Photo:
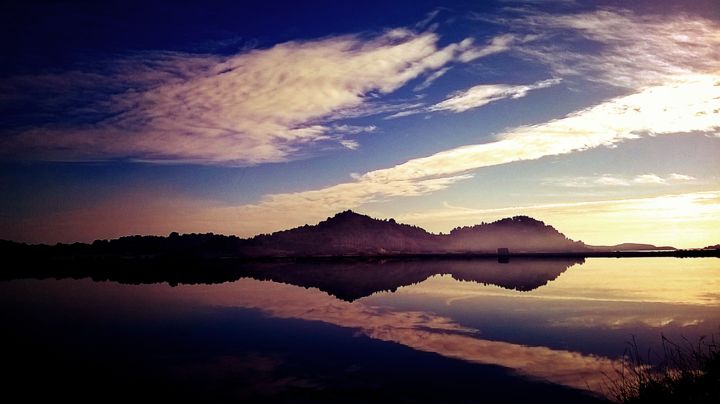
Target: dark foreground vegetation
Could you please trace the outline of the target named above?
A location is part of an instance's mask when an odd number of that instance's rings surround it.
[[[720,403],[720,334],[694,342],[683,340],[678,342],[662,337],[662,350],[658,352],[648,351],[644,355],[635,339],[630,342],[626,354],[628,361],[618,370],[616,375],[609,377],[608,388],[609,396],[622,403]],[[647,364],[657,362],[654,366]]]

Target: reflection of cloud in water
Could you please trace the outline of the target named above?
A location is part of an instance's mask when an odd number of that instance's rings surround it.
[[[577,388],[601,391],[604,379],[603,373],[611,375],[615,362],[607,358],[542,347],[532,347],[504,342],[476,339],[475,330],[464,327],[445,317],[418,311],[394,311],[366,305],[360,302],[350,303],[338,300],[316,289],[308,289],[281,284],[244,279],[234,283],[217,286],[204,286],[180,287],[182,293],[191,294],[212,305],[255,308],[275,317],[319,321],[344,327],[358,328],[366,335],[380,340],[396,342],[421,351],[432,352],[448,357],[486,364],[498,365],[514,369],[520,373]]]
[[[599,317],[578,316],[551,320],[551,325],[556,326],[578,328],[591,328],[604,327],[612,329],[620,329],[639,324],[645,327],[656,328],[661,328],[669,326],[676,326],[681,328],[699,325],[705,322],[703,319],[693,318],[680,318],[682,315],[674,316],[669,316],[661,313],[655,316],[650,316],[645,314],[639,315],[634,315],[616,316],[607,318]]]

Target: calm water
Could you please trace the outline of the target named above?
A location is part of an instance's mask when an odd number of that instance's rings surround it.
[[[512,261],[506,265],[491,261],[454,261],[264,265],[240,271],[237,280],[214,284],[128,284],[87,279],[22,279],[0,282],[5,368],[11,375],[4,380],[5,389],[32,398],[67,396],[86,401],[151,398],[214,401],[428,401],[463,402],[502,401],[594,402],[605,378],[622,356],[627,341],[634,335],[644,348],[658,346],[660,335],[691,340],[720,331],[720,260],[713,258],[681,259],[671,258],[599,259]]]

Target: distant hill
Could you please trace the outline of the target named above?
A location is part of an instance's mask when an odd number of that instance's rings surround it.
[[[708,246],[703,249],[707,250],[720,250],[720,244],[718,244],[714,245]]]
[[[525,216],[518,216],[472,226],[455,228],[448,234],[434,234],[416,226],[397,223],[394,219],[381,220],[347,210],[314,225],[308,225],[244,239],[234,236],[207,234],[185,234],[171,233],[168,237],[152,236],[127,236],[112,240],[98,240],[90,244],[82,243],[32,246],[10,242],[0,242],[0,252],[6,256],[27,256],[45,258],[100,257],[181,257],[185,256],[205,258],[233,257],[240,258],[281,257],[358,256],[465,253],[494,254],[500,248],[507,248],[513,253],[584,253],[631,250],[675,250],[671,247],[658,247],[647,244],[621,244],[613,246],[589,246],[580,241],[574,241],[544,222]]]
[[[343,255],[382,254],[394,252],[417,253],[437,251],[441,236],[432,234],[419,227],[397,223],[393,220],[379,220],[347,210],[313,226],[308,225],[267,235],[262,235],[251,238],[244,252],[249,255]]]
[[[518,252],[531,252],[588,251],[583,243],[571,240],[552,227],[530,217],[522,216],[504,219],[491,223],[454,229],[448,234],[432,234],[419,227],[397,223],[394,219],[384,220],[376,219],[350,211],[343,211],[313,227],[308,225],[267,235],[258,236],[251,239],[245,253],[252,255],[354,255],[405,253],[459,253],[463,252],[480,253],[496,253],[498,248],[506,248]]]
[[[471,252],[496,252],[498,248],[507,248],[515,252],[569,252],[588,251],[587,246],[581,242],[571,240],[553,227],[535,219],[525,216],[518,216],[503,219],[490,223],[453,229],[443,240],[444,249],[448,251]]]
[[[628,243],[624,243],[611,246],[592,246],[588,245],[587,247],[593,250],[598,251],[665,251],[676,250],[676,248],[669,246],[657,246],[650,244]]]

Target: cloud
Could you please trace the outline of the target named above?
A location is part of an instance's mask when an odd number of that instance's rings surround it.
[[[642,175],[637,175],[632,181],[637,184],[667,184],[666,180],[654,174],[646,174]]]
[[[253,50],[229,57],[172,53],[134,56],[117,61],[115,65],[95,73],[71,72],[45,77],[40,86],[34,86],[34,77],[15,78],[4,84],[8,94],[22,94],[18,97],[0,100],[7,103],[24,103],[52,116],[61,107],[73,110],[62,125],[50,123],[19,131],[2,142],[6,154],[19,154],[33,158],[70,160],[132,158],[148,161],[179,161],[209,164],[248,165],[291,160],[312,151],[315,146],[342,143],[356,148],[358,141],[347,141],[344,137],[352,132],[327,123],[336,119],[370,112],[375,95],[391,93],[411,80],[427,74],[436,74],[452,62],[467,62],[482,56],[506,50],[512,40],[491,40],[487,46],[477,47],[470,38],[439,48],[437,35],[431,32],[418,34],[401,28],[368,39],[355,35],[282,43],[269,48]],[[42,95],[72,93],[54,105],[52,98]]]
[[[469,62],[476,59],[498,53],[508,51],[512,47],[524,43],[530,42],[537,38],[535,35],[502,34],[493,38],[488,42],[486,46],[469,49],[461,54],[458,58],[461,62]]]
[[[489,85],[480,85],[472,87],[464,91],[457,92],[445,100],[428,108],[428,111],[441,111],[462,112],[483,106],[491,102],[507,98],[517,99],[526,96],[528,92],[532,90],[550,87],[559,83],[562,79],[549,79],[529,85],[515,85],[517,86],[499,84]]]
[[[518,18],[496,21],[506,24],[516,31],[537,35],[543,39],[517,47],[516,51],[533,61],[539,61],[549,66],[557,76],[566,77],[574,76],[583,79],[632,89],[672,82],[675,78],[694,73],[711,73],[720,70],[720,27],[717,22],[698,17],[681,14],[670,16],[663,14],[638,15],[626,10],[606,9],[591,12],[563,15],[529,12],[525,9]]]
[[[341,145],[349,149],[354,150],[358,149],[359,148],[359,144],[357,141],[349,139],[343,139],[339,141]]]
[[[440,13],[441,9],[436,9],[426,14],[426,17],[422,20],[415,24],[415,28],[418,29],[422,30],[429,26],[431,23],[437,16]]]
[[[336,132],[345,134],[354,135],[365,133],[370,133],[374,132],[377,128],[375,125],[359,126],[343,124],[344,125],[334,125],[332,129]]]
[[[383,119],[392,119],[419,114],[427,112],[427,108],[411,108],[413,109],[408,109],[402,110],[386,117]]]
[[[610,175],[612,174],[605,174],[598,176],[557,177],[547,178],[542,181],[542,185],[576,188],[605,187],[610,186],[614,187],[618,186],[625,187],[633,185],[673,185],[696,180],[694,177],[682,174],[673,173],[663,177],[656,174],[641,174],[633,177]]]
[[[447,67],[434,72],[426,77],[425,80],[414,88],[414,91],[419,91],[423,90],[427,88],[435,81],[439,78],[446,74],[451,68]]]
[[[415,179],[446,175],[454,175],[483,167],[580,151],[601,146],[608,146],[646,134],[655,135],[701,131],[710,132],[720,128],[720,75],[690,75],[684,77],[684,82],[667,85],[652,87],[632,95],[615,98],[597,105],[542,124],[524,126],[505,132],[494,142],[464,146],[409,161],[390,168],[374,171],[366,174],[362,177],[368,181],[387,181]]]
[[[490,84],[478,85],[462,91],[459,91],[449,95],[445,100],[430,106],[420,108],[414,107],[400,111],[386,117],[385,119],[393,119],[423,113],[446,111],[457,113],[464,112],[471,109],[479,108],[492,102],[508,98],[516,99],[526,96],[529,91],[539,89],[546,88],[560,83],[562,79],[554,78],[532,84],[524,85]],[[431,76],[419,87],[424,86]]]
[[[609,175],[604,175],[597,178],[591,180],[594,184],[598,185],[609,186],[627,186],[631,184],[631,182],[623,178],[616,177]],[[570,181],[568,186],[582,186],[583,182],[583,179],[579,178],[574,181]]]
[[[687,175],[675,173],[671,173],[668,177],[668,179],[675,181],[691,181],[697,179],[693,177],[688,175]]]

